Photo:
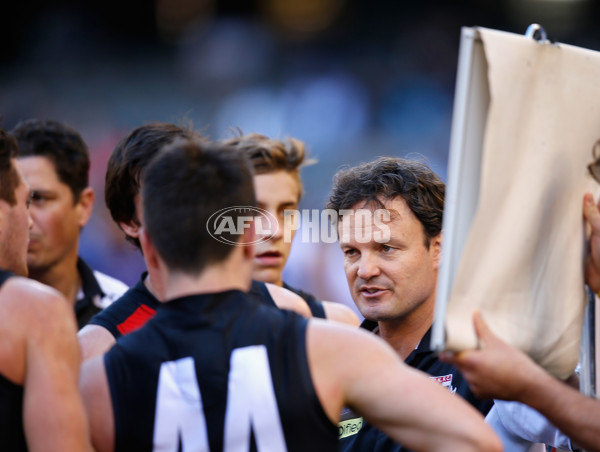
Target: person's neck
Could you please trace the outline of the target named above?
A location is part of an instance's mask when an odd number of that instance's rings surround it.
[[[77,266],[77,262],[78,258],[77,253],[66,255],[60,262],[50,268],[42,269],[29,268],[29,275],[30,278],[52,287],[60,292],[69,301],[74,305],[77,299],[77,295],[82,285],[82,281]]]
[[[166,301],[190,295],[206,293],[213,293],[222,292],[230,290],[240,290],[245,292],[249,291],[251,279],[251,271],[250,266],[245,266],[248,268],[242,268],[235,262],[228,260],[222,263],[211,265],[206,268],[198,275],[192,275],[187,273],[177,272],[167,272],[161,274],[161,279],[164,280],[164,300],[160,301]]]
[[[420,306],[420,309],[403,318],[393,320],[379,321],[377,326],[376,333],[390,345],[396,352],[403,362],[418,345],[423,337],[431,326],[433,321],[433,302],[431,306],[427,305]]]
[[[144,281],[145,286],[152,295],[160,301],[164,301],[164,287],[161,280],[160,275],[157,269],[153,268],[148,268],[148,273]]]

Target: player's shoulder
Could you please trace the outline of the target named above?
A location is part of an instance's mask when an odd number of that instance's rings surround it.
[[[268,290],[276,305],[279,309],[290,310],[295,312],[305,317],[313,317],[309,307],[304,299],[295,293],[282,287],[269,283],[265,283],[266,287]]]
[[[11,311],[13,318],[18,318],[22,320],[26,318],[33,322],[37,320],[39,324],[46,324],[51,323],[50,319],[74,316],[72,306],[66,299],[66,298],[55,289],[51,287],[30,279],[18,276],[10,277],[0,288],[0,307],[4,312]]]
[[[326,316],[327,320],[332,320],[347,324],[352,326],[359,327],[360,325],[360,321],[358,317],[353,310],[349,307],[343,304],[338,302],[328,301],[322,301]]]
[[[326,354],[328,349],[331,357],[335,359],[352,356],[354,358],[363,357],[355,361],[369,362],[370,359],[380,355],[397,358],[395,354],[389,345],[379,337],[363,329],[344,323],[313,318],[309,320],[307,330],[307,345],[309,349],[312,348],[319,349]]]
[[[0,293],[0,297],[19,303],[23,303],[44,304],[57,298],[63,298],[61,294],[55,289],[47,285],[38,282],[34,280],[19,276],[15,276],[8,279],[2,286]],[[23,298],[15,299],[14,296],[19,296]]]

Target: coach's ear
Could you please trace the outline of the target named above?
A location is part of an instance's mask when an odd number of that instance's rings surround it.
[[[433,264],[435,269],[438,270],[440,265],[441,257],[442,231],[437,236],[433,237],[430,241],[430,247],[429,251],[432,258]]]

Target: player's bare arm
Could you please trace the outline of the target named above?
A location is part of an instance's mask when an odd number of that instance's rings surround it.
[[[89,324],[81,329],[77,334],[82,356],[82,362],[92,358],[103,354],[107,351],[114,345],[116,341],[113,335],[105,328],[99,325]]]
[[[426,375],[406,366],[388,345],[374,335],[335,323],[316,320],[310,322],[307,334],[307,346],[310,369],[317,393],[322,404],[331,421],[337,423],[342,406],[348,406],[399,443],[416,450],[441,451],[456,450],[465,451],[501,451],[501,443],[489,426],[485,424],[482,415],[460,398],[428,379]]]
[[[78,389],[79,368],[81,360],[76,335],[76,323],[72,307],[56,290],[21,278],[10,278],[2,288],[2,303],[3,317],[14,323],[14,330],[3,324],[3,330],[13,337],[13,345],[21,344],[17,351],[23,358],[13,360],[14,365],[6,375],[16,383],[24,385],[23,418],[26,438],[30,451],[81,451],[90,450],[85,412]]]

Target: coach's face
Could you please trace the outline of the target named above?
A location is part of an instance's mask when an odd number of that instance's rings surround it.
[[[386,221],[374,213],[376,209],[367,209],[372,215],[364,215],[363,202],[352,207],[353,214],[343,216],[338,226],[341,247],[344,254],[344,268],[351,293],[356,306],[365,318],[375,321],[395,321],[429,312],[434,306],[437,275],[439,265],[441,236],[432,239],[427,247],[425,235],[422,225],[411,211],[403,198],[398,197],[384,203],[384,208],[391,214]],[[382,233],[387,233],[387,240],[382,240]]]
[[[0,257],[1,267],[22,276],[28,276],[27,257],[27,249],[29,238],[29,232],[33,224],[31,217],[28,210],[30,195],[30,190],[22,175],[22,174],[13,158],[12,165],[16,169],[19,179],[19,184],[15,190],[16,203],[12,206],[4,200],[0,200]]]

